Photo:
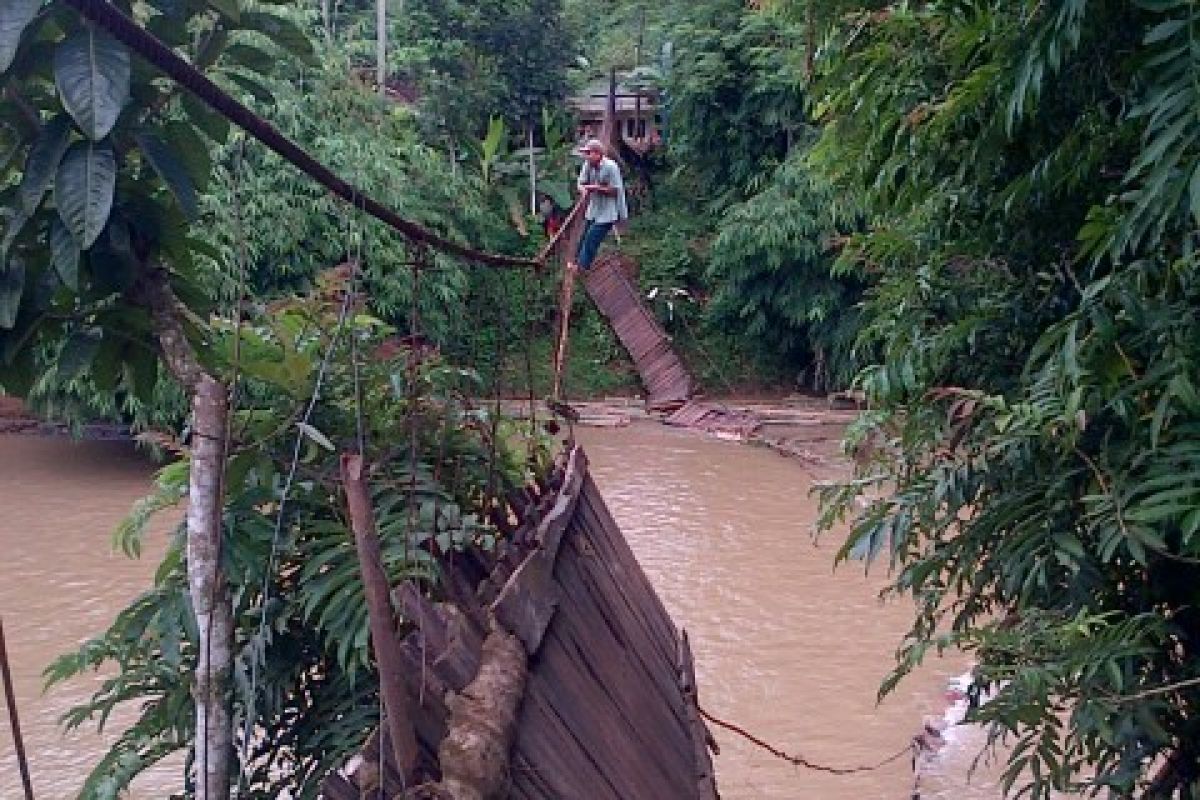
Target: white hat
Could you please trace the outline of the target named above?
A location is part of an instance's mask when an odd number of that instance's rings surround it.
[[[579,152],[582,154],[592,151],[596,151],[602,154],[606,154],[606,148],[603,142],[597,138],[590,138],[579,148]]]

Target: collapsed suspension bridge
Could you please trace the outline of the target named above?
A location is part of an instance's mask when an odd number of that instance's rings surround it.
[[[418,797],[478,798],[502,796],[532,800],[572,797],[624,800],[652,797],[709,800],[718,796],[710,752],[716,748],[699,705],[693,658],[687,634],[674,625],[608,512],[582,449],[570,442],[548,473],[502,498],[495,518],[504,535],[494,547],[471,546],[441,564],[444,601],[433,602],[418,582],[388,586],[382,568],[361,449],[343,456],[343,478],[371,616],[372,646],[379,668],[385,718],[357,757],[325,779],[324,795],[337,800],[359,798],[374,790]],[[398,215],[333,172],[174,53],[115,6],[103,0],[63,0],[217,111],[354,207],[392,227],[413,244],[482,265],[540,269],[548,253],[533,259],[483,252],[444,237]],[[637,366],[651,410],[676,410],[692,397],[696,385],[630,278],[631,264],[619,256],[605,256],[582,278],[585,288]],[[564,364],[573,274],[564,273],[556,374]],[[572,252],[578,233],[577,228],[558,252]]]

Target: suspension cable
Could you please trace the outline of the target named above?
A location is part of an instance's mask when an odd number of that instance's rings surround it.
[[[811,770],[841,776],[875,771],[898,760],[906,755],[915,756],[917,746],[915,741],[910,742],[897,752],[878,762],[870,765],[847,767],[832,767],[812,762],[801,756],[789,754],[775,747],[736,725],[713,716],[702,708],[698,708],[699,714],[706,720],[745,739],[759,748],[784,761]]]
[[[339,176],[268,122],[220,88],[201,72],[107,0],[63,0],[85,18],[102,28],[220,114],[234,123],[344,201],[368,213],[396,230],[411,241],[476,263],[499,267],[541,267],[539,260],[480,251],[445,238],[400,215]]]

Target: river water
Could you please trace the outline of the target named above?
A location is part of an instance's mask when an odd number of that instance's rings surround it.
[[[616,518],[677,623],[689,631],[696,656],[702,704],[709,713],[743,727],[781,749],[836,768],[874,763],[904,747],[925,715],[942,715],[946,680],[966,667],[960,658],[933,664],[878,706],[874,695],[911,613],[904,601],[881,604],[876,597],[884,577],[850,564],[833,570],[836,535],[815,545],[810,535],[816,507],[808,492],[814,475],[801,464],[764,450],[646,424],[615,430],[580,429],[595,477]],[[148,584],[164,544],[166,520],[152,535],[143,561],[130,561],[109,551],[112,527],[148,488],[153,469],[126,444],[0,436],[0,602],[37,797],[51,800],[72,797],[106,741],[91,729],[65,736],[55,722],[60,714],[95,688],[95,681],[82,680],[41,693],[41,672],[52,659],[103,628],[117,610]],[[914,780],[907,757],[870,774],[834,776],[794,767],[719,729],[713,730],[722,750],[716,761],[718,784],[725,800],[910,800]],[[955,734],[922,777],[923,800],[989,800],[1000,797],[993,781],[966,777],[980,739],[970,732]],[[21,793],[5,707],[0,703],[0,800],[19,800]],[[177,785],[174,773],[162,769],[138,785],[134,798],[160,798]]]

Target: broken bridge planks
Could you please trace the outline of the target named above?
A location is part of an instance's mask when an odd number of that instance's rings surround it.
[[[633,360],[647,393],[647,407],[654,410],[669,410],[684,405],[693,393],[695,386],[693,379],[672,347],[670,339],[648,308],[642,303],[639,292],[629,278],[626,267],[627,257],[609,254],[598,258],[590,269],[581,273],[587,291]]]

